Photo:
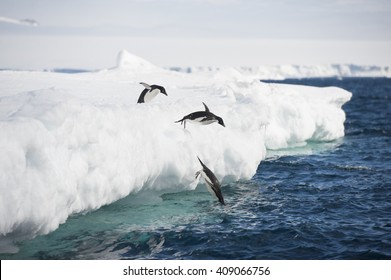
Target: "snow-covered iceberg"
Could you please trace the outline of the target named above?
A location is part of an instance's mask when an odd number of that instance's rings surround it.
[[[344,136],[345,113],[340,107],[352,97],[349,92],[335,87],[322,88],[268,84],[232,69],[206,74],[188,74],[165,70],[125,51],[119,54],[117,67],[96,72],[75,74],[67,74],[44,72],[0,71],[0,238],[2,242],[27,238],[53,231],[72,214],[93,210],[144,189],[159,192],[195,189],[194,173],[200,168],[197,155],[215,172],[216,176],[224,182],[241,179],[249,179],[254,175],[259,164],[266,156],[267,149],[278,149],[304,145],[308,141],[330,141]],[[215,124],[200,126],[188,124],[186,129],[175,122],[188,113],[203,109],[202,101],[207,104],[210,110],[224,119],[226,127]],[[169,96],[159,95],[149,104],[135,104],[143,87],[139,82],[164,85]]]

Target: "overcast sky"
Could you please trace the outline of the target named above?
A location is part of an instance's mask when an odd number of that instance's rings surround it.
[[[118,38],[139,38],[147,38],[162,39],[162,47],[170,39],[190,39],[217,39],[258,40],[349,41],[382,42],[391,42],[391,0],[329,0],[325,1],[305,0],[162,0],[34,0],[0,0],[0,43],[26,44],[21,38],[16,41],[8,40],[10,36],[24,36],[34,42],[34,36],[56,37],[61,36],[77,36],[99,38],[115,37],[110,44],[110,50],[116,47],[120,49],[129,47],[129,43],[119,43]],[[40,24],[35,27],[12,22],[12,20],[33,19]],[[0,46],[0,51],[12,50],[11,46]],[[149,53],[141,50],[145,56]],[[0,54],[0,69],[2,63]]]

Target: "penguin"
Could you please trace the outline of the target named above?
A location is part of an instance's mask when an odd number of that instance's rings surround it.
[[[221,187],[219,182],[218,180],[212,171],[202,162],[198,156],[197,157],[202,167],[202,170],[195,172],[195,176],[196,180],[200,175],[205,178],[204,179],[207,184],[207,188],[210,193],[217,198],[222,205],[226,205],[221,191]]]
[[[149,85],[145,83],[141,82],[139,83],[145,87],[145,88],[140,95],[137,103],[145,103],[150,102],[153,98],[157,96],[158,93],[161,93],[167,96],[168,96],[164,87],[157,85]]]
[[[186,121],[188,121],[199,124],[203,125],[207,125],[216,122],[224,127],[226,127],[222,118],[211,113],[209,109],[205,103],[203,102],[204,108],[205,106],[205,111],[197,111],[185,116],[180,120],[176,121],[176,123],[180,122],[184,124],[184,128],[186,128]]]

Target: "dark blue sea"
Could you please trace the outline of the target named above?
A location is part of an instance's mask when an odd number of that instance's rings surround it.
[[[275,81],[266,82],[321,86],[338,86],[353,93],[352,100],[343,106],[348,118],[345,124],[345,137],[336,141],[324,143],[309,143],[304,147],[279,151],[268,151],[268,158],[259,165],[256,175],[250,181],[241,181],[223,186],[223,193],[228,206],[223,207],[213,200],[203,186],[199,186],[196,190],[162,194],[144,192],[130,196],[92,212],[75,215],[70,218],[53,233],[19,243],[19,253],[0,255],[1,259],[245,259],[391,259],[391,79],[375,78],[359,78],[339,79],[330,78]]]

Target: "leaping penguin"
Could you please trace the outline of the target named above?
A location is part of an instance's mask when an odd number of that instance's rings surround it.
[[[181,122],[181,124],[184,124],[184,128],[186,128],[186,121],[190,121],[190,122],[199,124],[203,125],[207,125],[216,122],[225,127],[225,126],[224,122],[222,118],[211,113],[209,109],[205,103],[203,102],[204,108],[205,106],[205,111],[197,111],[185,116],[180,120],[176,121],[176,123]]]
[[[195,177],[196,175],[196,180],[200,175],[205,178],[204,179],[207,184],[207,188],[210,193],[217,198],[221,204],[225,205],[224,199],[221,191],[221,187],[219,182],[218,180],[212,171],[197,157],[202,166],[202,170],[196,172]]]
[[[161,93],[167,96],[167,94],[165,88],[161,86],[157,85],[149,85],[145,83],[141,82],[139,83],[145,87],[145,88],[140,95],[137,103],[145,103],[150,102],[153,98],[157,96],[158,93]]]

